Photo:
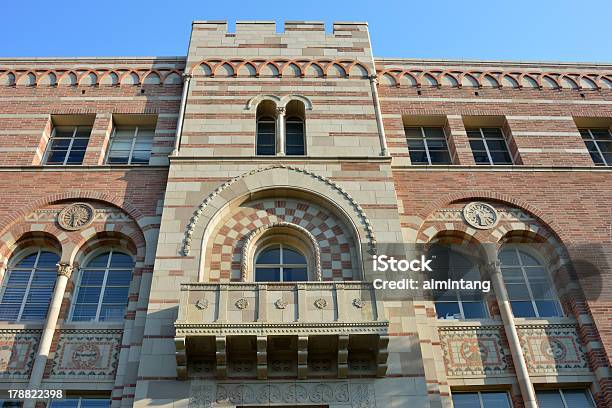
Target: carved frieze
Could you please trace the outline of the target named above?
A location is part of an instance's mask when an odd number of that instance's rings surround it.
[[[0,333],[0,378],[28,378],[34,362],[40,336],[40,332],[27,330],[2,330]]]

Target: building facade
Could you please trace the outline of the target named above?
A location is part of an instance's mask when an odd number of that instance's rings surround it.
[[[0,183],[5,193],[0,208],[0,385],[4,406],[49,407],[444,407],[612,407],[612,339],[610,265],[612,261],[612,65],[420,60],[374,58],[366,23],[335,23],[330,34],[320,22],[287,22],[279,32],[274,22],[238,21],[232,34],[223,21],[195,21],[186,57],[38,59],[0,59]],[[406,257],[452,247],[447,276],[487,280],[493,289],[485,292],[438,291],[427,297],[378,289],[371,261],[392,246]]]

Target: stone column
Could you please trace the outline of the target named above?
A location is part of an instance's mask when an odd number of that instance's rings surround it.
[[[286,137],[285,134],[285,119],[286,107],[276,107],[277,115],[277,137],[276,141],[277,141],[276,153],[281,156],[285,156],[285,147],[286,149],[285,142]]]
[[[57,264],[57,278],[48,312],[46,322],[42,334],[30,377],[28,389],[39,389],[41,384],[49,354],[59,314],[67,283],[73,271],[73,266],[68,263],[61,262]],[[33,399],[25,400],[24,408],[34,408],[36,401]]]
[[[379,134],[379,138],[381,151],[380,156],[388,156],[388,150],[382,115],[378,93],[377,87],[378,81],[376,74],[374,74],[369,77],[371,86],[371,91],[375,110],[376,118]]]
[[[504,283],[499,261],[497,258],[497,252],[491,248],[487,253],[487,262],[485,266],[486,278],[490,279],[494,289],[505,331],[515,368],[516,374],[525,408],[538,408],[535,392],[528,371],[526,363],[521,347],[510,303]]]

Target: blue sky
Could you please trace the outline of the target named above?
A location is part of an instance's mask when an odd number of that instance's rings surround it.
[[[368,21],[375,57],[562,61],[612,62],[612,0],[506,1],[502,0],[374,1],[339,1],[325,0],[285,1],[241,0],[231,1],[207,0],[142,1],[128,0],[109,2],[36,1],[6,1],[0,12],[0,34],[4,40],[0,48],[0,57],[63,56],[163,56],[186,55],[191,20],[221,19],[232,22],[236,20],[324,20],[330,28],[332,21]]]

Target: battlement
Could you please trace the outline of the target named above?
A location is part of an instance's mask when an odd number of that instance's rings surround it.
[[[264,58],[277,57],[291,59],[299,58],[318,59],[322,58],[356,60],[373,67],[367,22],[333,22],[331,34],[326,31],[324,21],[286,21],[280,32],[275,21],[237,21],[234,32],[230,32],[227,21],[207,20],[193,22],[190,46],[188,57],[188,66],[209,58]]]

